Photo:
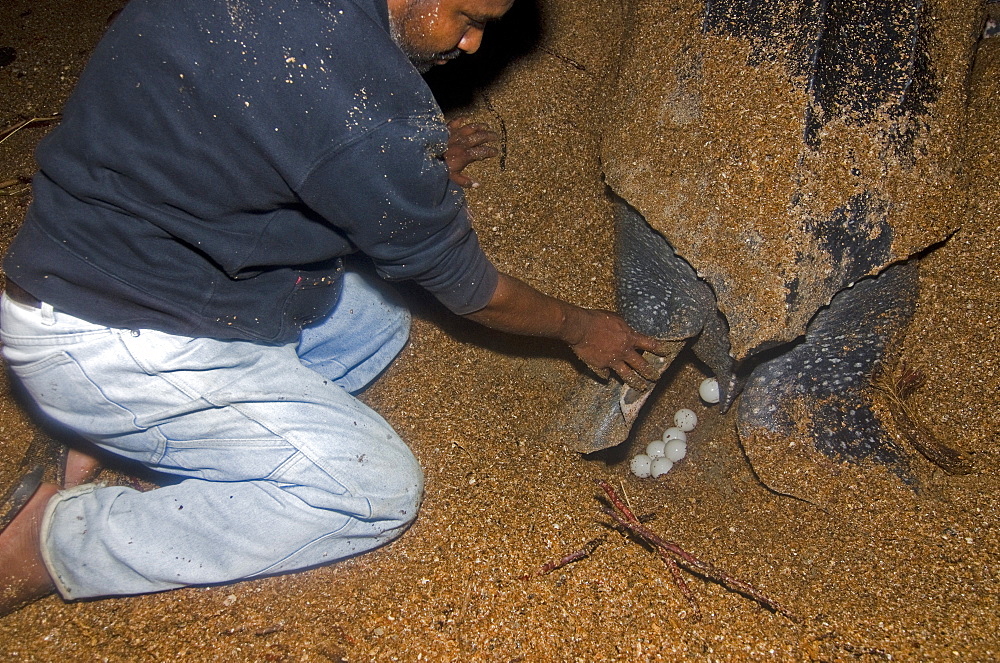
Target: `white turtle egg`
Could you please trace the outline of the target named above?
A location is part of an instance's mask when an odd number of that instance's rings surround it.
[[[649,443],[646,449],[646,454],[652,459],[664,457],[666,444],[663,440],[654,440],[653,442]]]
[[[681,440],[673,439],[666,442],[664,449],[664,457],[673,462],[681,461],[686,455],[686,442]]]
[[[714,378],[707,378],[700,383],[699,390],[699,394],[702,400],[709,404],[717,404],[720,400],[720,391],[718,381]]]
[[[695,412],[686,408],[682,408],[675,413],[674,420],[676,427],[685,432],[691,432],[697,425],[698,419]]]
[[[648,456],[644,454],[638,454],[630,461],[630,469],[634,475],[640,478],[646,478],[650,476],[651,471],[652,459]]]
[[[679,428],[675,426],[666,429],[662,438],[664,442],[668,442],[673,439],[681,440],[686,442],[687,436],[685,432]]]
[[[665,474],[671,470],[673,466],[673,462],[666,458],[657,458],[651,463],[650,473],[652,477],[657,478]]]

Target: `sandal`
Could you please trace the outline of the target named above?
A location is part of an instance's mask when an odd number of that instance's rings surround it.
[[[64,479],[68,447],[45,433],[40,431],[35,434],[22,459],[20,478],[0,498],[0,532],[4,531],[37,491],[40,485],[47,480],[61,486]]]
[[[0,499],[0,533],[5,530],[21,511],[42,484],[45,472],[45,467],[34,467],[22,475],[19,481],[12,486]]]

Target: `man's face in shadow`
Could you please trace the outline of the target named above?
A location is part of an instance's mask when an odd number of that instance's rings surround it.
[[[392,37],[422,74],[436,65],[444,64],[464,53],[473,54],[480,46],[486,24],[499,18],[510,9],[514,0],[388,0]]]

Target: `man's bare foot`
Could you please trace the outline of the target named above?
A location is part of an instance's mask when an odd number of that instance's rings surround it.
[[[68,452],[64,469],[63,488],[68,489],[89,482],[94,479],[101,469],[101,463],[98,458],[76,448],[71,447]]]
[[[45,483],[41,485],[21,511],[0,535],[0,616],[6,615],[24,605],[52,593],[55,587],[42,560],[40,545],[41,522],[47,503],[58,491],[57,485]]]

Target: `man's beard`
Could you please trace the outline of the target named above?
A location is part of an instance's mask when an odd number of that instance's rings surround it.
[[[408,58],[415,68],[422,74],[427,72],[442,61],[449,61],[460,56],[463,52],[457,47],[446,52],[430,53],[424,53],[417,50],[410,44],[405,35],[405,31],[401,26],[411,19],[411,14],[414,13],[419,0],[411,0],[404,12],[404,16],[397,21],[390,16],[390,34],[392,39]]]
[[[460,56],[464,53],[460,49],[456,48],[450,51],[429,56],[421,56],[407,51],[407,55],[411,62],[421,74],[426,73],[436,65],[443,64]]]
[[[409,52],[404,49],[409,59],[422,75],[437,65],[445,63],[458,57],[463,53],[460,49],[456,48],[444,53],[439,53],[429,56],[422,56]]]

